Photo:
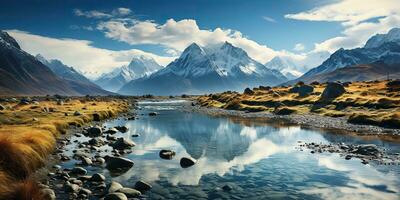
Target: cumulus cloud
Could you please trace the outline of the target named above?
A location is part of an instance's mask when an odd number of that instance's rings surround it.
[[[328,39],[315,45],[314,51],[327,51],[331,53],[340,48],[354,48],[363,46],[368,39],[372,36],[379,33],[385,33],[391,28],[400,26],[400,4],[398,0],[370,0],[367,2],[363,0],[342,0],[340,1],[336,1],[330,4],[314,8],[310,10],[294,14],[288,14],[284,17],[291,19],[313,21],[317,21],[340,22],[344,28],[340,36]]]
[[[69,38],[57,39],[33,34],[17,30],[9,30],[8,33],[18,41],[22,49],[33,55],[40,54],[49,59],[58,59],[70,66],[74,67],[80,71],[84,72],[89,78],[95,78],[103,73],[112,71],[114,69],[123,65],[127,65],[134,57],[142,55],[152,57],[159,63],[164,66],[173,60],[175,57],[163,57],[136,49],[116,51],[94,47],[90,41],[85,40],[67,39]]]
[[[132,45],[139,44],[152,44],[161,45],[169,49],[172,49],[179,52],[183,51],[187,46],[194,42],[195,42],[202,46],[215,45],[227,41],[238,47],[242,48],[247,51],[251,57],[263,63],[269,60],[279,53],[265,45],[262,45],[242,35],[241,32],[229,29],[225,29],[217,28],[213,30],[200,29],[195,20],[189,19],[185,19],[178,21],[171,19],[167,20],[163,25],[152,21],[142,21],[128,20],[112,19],[98,24],[97,28],[105,33],[106,37],[127,43]]]

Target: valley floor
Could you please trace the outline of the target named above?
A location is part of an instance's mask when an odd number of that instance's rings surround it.
[[[375,81],[373,82],[357,82],[344,84],[345,92],[337,98],[326,101],[321,101],[321,95],[328,84],[323,84],[315,83],[310,86],[314,88],[309,94],[300,96],[297,92],[292,92],[292,87],[302,87],[298,85],[291,87],[276,87],[272,88],[266,87],[255,88],[242,94],[235,92],[227,92],[198,97],[199,107],[193,109],[213,115],[220,115],[237,116],[249,118],[260,118],[265,121],[270,121],[276,123],[277,120],[286,124],[296,124],[308,127],[341,130],[359,135],[376,135],[387,139],[400,141],[400,95],[398,91],[394,91],[387,86],[388,81]]]

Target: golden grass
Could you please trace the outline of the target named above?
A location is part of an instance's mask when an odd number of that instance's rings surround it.
[[[56,101],[42,101],[37,105],[19,105],[15,103],[6,104],[9,109],[0,111],[0,194],[7,196],[7,199],[40,199],[35,192],[38,188],[28,181],[31,174],[37,169],[43,165],[48,155],[52,153],[55,147],[57,137],[65,133],[70,125],[81,126],[93,120],[97,121],[115,116],[119,113],[128,110],[128,103],[124,100],[113,98],[91,101],[76,98],[58,106]],[[74,111],[79,111],[82,115],[75,116]],[[47,112],[48,108],[53,109],[53,112]],[[15,193],[16,188],[22,192]],[[4,199],[2,195],[0,199]]]
[[[198,97],[197,99],[202,106],[253,112],[265,112],[278,113],[282,110],[286,110],[286,113],[294,113],[298,114],[309,113],[313,113],[333,117],[347,117],[351,123],[370,124],[391,128],[400,128],[400,91],[391,91],[387,86],[387,81],[371,81],[367,82],[354,82],[345,87],[346,93],[330,102],[321,102],[320,97],[327,84],[313,83],[314,91],[309,95],[302,97],[295,93],[288,91],[293,87],[274,87],[270,89],[266,88],[253,88],[254,94],[243,94],[235,92],[227,92]]]

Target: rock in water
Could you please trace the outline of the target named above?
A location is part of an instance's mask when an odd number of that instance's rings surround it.
[[[88,136],[91,137],[98,137],[102,135],[102,131],[101,127],[97,126],[93,126],[95,127],[90,127],[87,131]]]
[[[373,156],[377,156],[381,153],[380,152],[376,145],[372,144],[365,144],[367,145],[362,145],[358,146],[358,147],[353,153],[364,155]]]
[[[113,193],[117,191],[122,188],[124,187],[119,183],[114,181],[112,181],[107,187],[106,189],[107,193]]]
[[[127,132],[128,130],[129,129],[125,126],[118,126],[114,127],[114,128],[123,133]]]
[[[171,160],[175,155],[176,153],[174,151],[170,150],[161,150],[159,153],[160,158],[165,159]]]
[[[87,170],[81,167],[74,167],[71,171],[72,174],[83,175],[85,175],[87,172]]]
[[[136,189],[140,191],[146,191],[151,189],[152,187],[151,185],[145,182],[140,180],[141,181],[136,182],[135,186],[135,190]]]
[[[106,168],[110,170],[111,171],[122,171],[129,170],[134,164],[134,162],[126,158],[117,157],[111,156],[107,156],[105,157],[106,163]]]
[[[110,128],[109,130],[105,131],[105,133],[112,134],[114,134],[118,132],[119,131],[115,128]]]
[[[196,162],[196,160],[192,158],[184,157],[182,159],[181,157],[180,164],[182,168],[187,168],[193,166]]]
[[[120,189],[116,192],[119,192],[125,194],[128,198],[132,198],[139,197],[141,194],[141,192],[135,189],[129,188],[125,188],[125,187]]]
[[[156,112],[151,112],[147,115],[151,116],[155,116],[159,114]]]
[[[124,138],[118,138],[116,142],[115,142],[111,145],[114,149],[121,150],[128,149],[137,145],[132,141]]]
[[[323,92],[321,96],[321,100],[331,100],[336,98],[340,96],[346,92],[344,86],[338,83],[330,82],[326,87]]]
[[[104,175],[97,173],[95,175],[94,173],[90,179],[91,181],[96,182],[102,182],[106,180],[104,179],[106,179]]]
[[[106,195],[104,199],[105,200],[128,200],[127,196],[126,195],[122,193],[117,192],[115,193],[111,193]]]

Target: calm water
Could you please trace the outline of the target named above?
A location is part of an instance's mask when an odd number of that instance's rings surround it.
[[[90,173],[99,172],[104,173],[107,177],[107,181],[116,180],[129,187],[133,187],[136,181],[140,179],[152,183],[153,189],[145,194],[143,198],[152,199],[347,199],[400,199],[400,167],[370,164],[364,166],[358,159],[346,160],[336,154],[311,154],[308,150],[302,151],[297,150],[298,141],[327,143],[334,142],[357,143],[374,143],[387,148],[391,151],[400,152],[400,145],[377,140],[364,141],[360,138],[326,133],[310,130],[305,130],[298,127],[275,128],[265,124],[234,120],[222,117],[213,117],[197,113],[191,113],[180,111],[181,102],[165,102],[161,103],[147,102],[140,102],[139,119],[133,121],[115,120],[104,123],[108,127],[119,125],[126,125],[130,129],[128,133],[118,135],[134,140],[137,145],[132,154],[124,156],[132,159],[136,165],[123,175],[113,178],[106,169],[95,167],[88,168]],[[189,156],[198,160],[196,165],[186,169],[182,169],[179,164],[179,159],[184,156]],[[158,155],[160,149],[170,149],[178,152],[173,160],[161,160]],[[220,188],[226,185],[233,187],[232,191],[225,191]],[[146,115],[153,111],[159,112],[158,116],[153,117]],[[72,166],[76,161],[64,163],[65,167]],[[132,138],[132,134],[140,134],[140,137]],[[89,138],[72,138],[85,141]]]

